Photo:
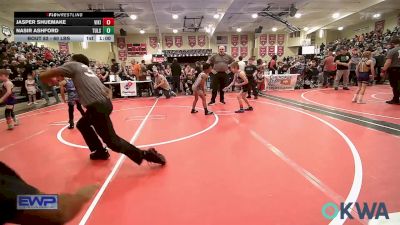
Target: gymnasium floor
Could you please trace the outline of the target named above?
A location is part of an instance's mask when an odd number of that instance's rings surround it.
[[[322,89],[287,91],[269,91],[266,96],[252,101],[255,111],[242,114],[234,114],[238,104],[234,93],[227,94],[226,105],[218,104],[209,108],[217,115],[205,117],[201,112],[195,115],[189,114],[193,97],[182,96],[168,100],[163,98],[157,100],[153,98],[115,100],[112,118],[115,127],[120,136],[142,147],[154,146],[167,157],[168,163],[164,168],[144,163],[140,167],[123,156],[113,153],[109,161],[95,162],[88,160],[88,152],[78,131],[66,129],[67,109],[65,104],[60,104],[19,115],[21,125],[11,132],[6,130],[4,120],[0,120],[0,159],[15,169],[30,183],[49,193],[71,192],[86,184],[98,183],[102,185],[99,191],[91,202],[71,224],[166,225],[263,225],[267,224],[282,225],[356,224],[372,224],[372,221],[353,219],[329,221],[322,216],[321,209],[326,202],[384,202],[389,213],[400,213],[400,173],[400,106],[387,104],[383,101],[391,97],[389,86],[374,86],[367,89],[366,99],[369,104],[359,105],[350,103],[353,91]],[[400,224],[395,221],[390,224]]]

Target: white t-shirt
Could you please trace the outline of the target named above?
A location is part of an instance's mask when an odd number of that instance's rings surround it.
[[[240,71],[244,71],[245,70],[245,66],[246,66],[245,62],[241,61],[238,62]]]

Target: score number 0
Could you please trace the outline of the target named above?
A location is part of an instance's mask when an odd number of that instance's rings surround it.
[[[114,26],[114,18],[103,18],[103,26]]]

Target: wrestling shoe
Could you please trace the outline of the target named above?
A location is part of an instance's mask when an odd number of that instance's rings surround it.
[[[197,110],[193,109],[191,111],[192,114],[199,112]]]
[[[90,159],[93,160],[105,160],[109,159],[110,155],[106,149],[101,149],[103,150],[96,150],[96,151],[91,153],[90,155]]]
[[[205,115],[212,115],[215,114],[211,111],[207,111],[206,110]]]
[[[388,104],[400,105],[400,102],[399,101],[391,100],[390,101],[386,101],[387,105]]]
[[[343,87],[343,90],[351,90],[347,87]]]
[[[210,106],[216,104],[214,103],[216,102],[212,101],[207,104]]]
[[[235,111],[235,113],[244,113],[246,111],[242,109],[238,109],[240,110]]]
[[[156,163],[161,165],[165,165],[166,163],[165,157],[161,154],[157,152],[154,148],[151,148],[146,151],[144,151],[143,155],[143,159],[144,159],[149,162]]]
[[[74,128],[74,124],[75,123],[71,122],[70,121],[68,129],[73,129]]]
[[[251,107],[249,107],[243,110],[248,111],[253,111],[253,107],[249,106]]]

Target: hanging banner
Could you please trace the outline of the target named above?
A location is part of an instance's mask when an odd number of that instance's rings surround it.
[[[204,47],[206,43],[206,36],[204,35],[199,35],[198,38],[198,44],[200,47]]]
[[[231,55],[234,59],[235,58],[239,56],[239,47],[231,47]]]
[[[265,46],[261,46],[259,49],[259,54],[263,59],[267,54],[267,47]]]
[[[261,45],[264,46],[267,44],[268,40],[267,41],[268,37],[266,34],[261,35],[259,36],[259,40]]]
[[[276,41],[276,34],[269,34],[268,36],[270,46],[271,45],[275,45]]]
[[[125,49],[126,47],[125,37],[117,37],[117,45],[119,49]]]
[[[247,57],[248,53],[248,47],[247,46],[245,47],[241,47],[240,50],[240,54],[243,58]]]
[[[375,22],[375,32],[383,32],[384,30],[384,28],[385,20],[383,20]]]
[[[126,61],[127,59],[127,50],[125,49],[123,50],[118,50],[118,57],[120,61]]]
[[[149,37],[149,39],[150,45],[153,49],[157,47],[158,43],[158,38],[156,37]]]
[[[171,36],[165,36],[165,45],[169,48],[171,48],[173,44],[173,37]]]
[[[178,48],[182,47],[183,41],[182,40],[182,36],[175,36],[175,44]]]
[[[272,57],[274,54],[275,56],[275,46],[268,46],[268,55]]]
[[[284,54],[284,46],[278,46],[277,49],[277,55],[279,56],[283,56]]]
[[[243,46],[247,46],[248,42],[248,35],[241,35],[240,37],[240,41]]]
[[[285,41],[285,34],[278,34],[277,38],[277,42],[279,45],[283,45]]]
[[[58,43],[59,47],[59,51],[64,54],[69,54],[69,47],[68,43],[60,42]]]
[[[196,44],[196,36],[188,36],[188,43],[190,47],[194,47]]]
[[[127,50],[126,46],[125,37],[117,37],[118,54],[118,57],[120,61],[126,61],[127,57]]]
[[[237,46],[239,42],[239,36],[237,35],[232,35],[231,38],[231,43],[233,46]]]

